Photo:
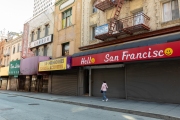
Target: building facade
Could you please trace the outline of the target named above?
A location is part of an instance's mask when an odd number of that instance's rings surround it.
[[[24,31],[26,31],[24,35],[23,42],[23,56],[21,57],[25,58],[21,60],[20,69],[20,71],[22,76],[21,85],[24,87],[20,87],[23,89],[21,90],[29,91],[44,92],[48,92],[48,80],[49,76],[48,73],[39,73],[38,70],[38,64],[43,61],[48,60],[52,58],[52,53],[54,34],[53,35],[54,29],[54,9],[51,5],[51,7],[46,9],[45,11],[34,17],[30,20],[24,25]],[[27,63],[31,63],[34,65],[32,66],[27,65]]]
[[[68,95],[79,95],[80,88],[78,79],[79,73],[79,69],[77,68],[71,68],[71,63],[69,63],[71,60],[71,55],[79,51],[78,47],[80,47],[81,31],[81,11],[82,1],[80,0],[56,0],[55,7],[54,32],[53,53],[53,59],[56,60],[61,61],[61,66],[65,66],[66,67],[62,67],[57,70],[50,70],[51,72],[51,93],[55,94]]]
[[[180,20],[180,9],[179,11],[180,4],[180,0],[158,0],[154,1],[140,0],[113,0],[115,1],[107,0],[90,0],[87,2],[83,0],[82,11],[81,44],[79,48],[82,51],[74,54],[72,60],[72,67],[82,67],[84,72],[82,73],[81,78],[83,82],[83,94],[89,94],[89,96],[101,96],[99,90],[103,81],[107,81],[109,88],[107,94],[108,97],[116,98],[129,99],[175,103],[180,103],[180,97],[176,97],[180,90],[177,84],[179,84],[179,59],[178,48],[180,36],[179,33],[180,28],[179,24]]]

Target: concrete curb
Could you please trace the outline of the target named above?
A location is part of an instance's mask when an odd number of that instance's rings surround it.
[[[0,93],[5,94],[20,96],[25,97],[36,99],[48,101],[63,103],[69,104],[82,106],[87,107],[99,109],[112,111],[125,113],[130,114],[137,115],[141,116],[154,118],[168,120],[180,120],[180,118],[178,118],[170,116],[158,114],[152,113],[142,112],[140,111],[130,110],[118,108],[115,108],[103,106],[90,104],[76,102],[63,100],[53,100],[41,98],[28,96],[26,95],[22,95],[16,94],[6,93],[0,92]]]

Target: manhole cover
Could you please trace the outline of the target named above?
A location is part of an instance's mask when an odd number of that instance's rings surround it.
[[[4,109],[0,109],[2,111],[11,110],[15,108],[2,108]]]
[[[30,103],[32,104],[27,104],[30,105],[40,105],[37,103]]]
[[[16,96],[6,96],[9,97],[18,97]]]

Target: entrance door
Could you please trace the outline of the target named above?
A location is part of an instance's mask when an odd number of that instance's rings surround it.
[[[84,70],[84,95],[87,96],[89,95],[89,70],[85,69],[87,70]]]

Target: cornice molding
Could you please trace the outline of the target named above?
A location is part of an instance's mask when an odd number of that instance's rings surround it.
[[[162,35],[171,33],[178,32],[180,31],[180,27],[179,25],[177,26],[171,27],[163,29],[153,31],[146,33],[136,35],[130,36],[123,38],[110,41],[106,41],[104,42],[91,45],[80,47],[79,46],[80,51],[90,50],[91,49],[103,47],[111,45],[113,45],[126,42],[131,41],[135,41],[141,39],[152,37]]]
[[[69,0],[58,0],[55,4],[55,6],[61,5],[65,2]]]

